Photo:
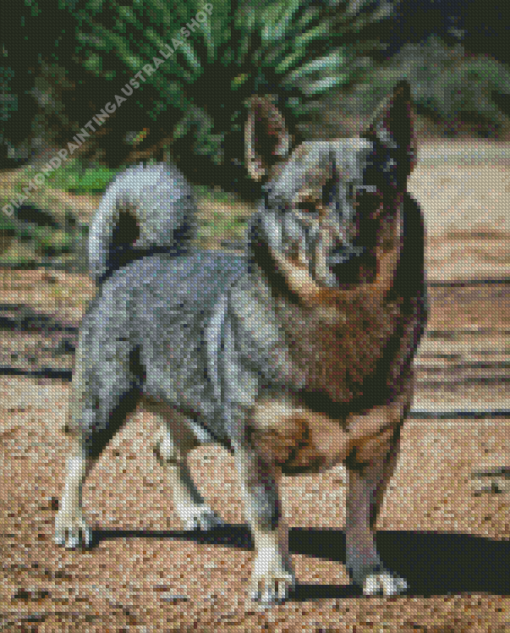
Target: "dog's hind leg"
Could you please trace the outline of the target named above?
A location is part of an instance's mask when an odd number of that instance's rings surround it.
[[[188,425],[186,420],[181,414],[163,405],[159,406],[152,405],[146,408],[157,417],[161,425],[162,435],[161,439],[154,449],[154,453],[164,468],[172,488],[174,505],[183,525],[186,530],[209,530],[224,523],[205,502],[195,485],[192,478],[187,461],[188,453],[200,443]]]
[[[88,547],[92,542],[92,533],[84,518],[82,510],[82,488],[87,476],[111,438],[123,424],[127,416],[136,408],[139,398],[139,392],[134,375],[128,369],[131,362],[129,351],[118,344],[116,354],[101,358],[101,363],[93,363],[91,359],[94,355],[89,348],[84,362],[83,341],[81,340],[77,353],[73,378],[70,417],[66,430],[72,437],[73,444],[72,453],[67,462],[64,488],[55,522],[55,543],[71,549],[81,546]]]

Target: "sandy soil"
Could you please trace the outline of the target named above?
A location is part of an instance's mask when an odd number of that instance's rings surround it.
[[[137,415],[108,447],[85,487],[84,509],[95,530],[96,547],[88,552],[67,551],[53,544],[53,521],[63,480],[63,466],[69,443],[61,431],[68,405],[69,377],[83,299],[94,291],[87,278],[58,272],[1,271],[0,342],[0,631],[200,631],[381,632],[510,633],[510,473],[510,426],[508,385],[510,315],[508,283],[476,284],[476,280],[509,278],[510,170],[502,163],[468,165],[449,160],[448,145],[430,149],[412,177],[411,188],[424,207],[429,234],[427,256],[431,306],[431,319],[417,360],[418,382],[415,411],[442,412],[444,419],[410,419],[405,427],[399,464],[378,523],[380,552],[387,563],[410,581],[411,592],[406,596],[364,598],[350,586],[345,567],[344,511],[346,471],[340,466],[325,474],[286,479],[283,486],[284,509],[291,528],[290,544],[300,584],[294,599],[271,610],[260,610],[247,600],[247,583],[253,554],[249,532],[243,518],[232,458],[218,447],[197,449],[191,465],[197,482],[211,506],[228,522],[228,526],[207,534],[183,533],[173,509],[168,485],[152,454],[152,439],[157,430],[150,415]],[[498,415],[473,418],[472,411]]]

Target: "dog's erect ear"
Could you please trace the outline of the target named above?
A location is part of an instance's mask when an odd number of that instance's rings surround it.
[[[402,154],[399,160],[399,166],[405,173],[406,178],[410,174],[416,165],[417,155],[410,87],[406,80],[402,80],[395,87],[392,94],[379,105],[374,114],[371,122],[367,129],[361,136],[370,140],[378,142],[388,149],[401,150]]]
[[[250,175],[254,180],[258,181],[265,176],[267,176],[270,169],[274,164],[288,157],[292,139],[286,127],[284,119],[277,107],[266,98],[258,96],[252,96],[249,100],[249,113],[245,128],[245,155],[247,168]]]

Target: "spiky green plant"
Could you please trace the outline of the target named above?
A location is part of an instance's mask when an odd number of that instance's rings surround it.
[[[75,12],[79,25],[77,36],[84,65],[98,76],[119,80],[119,75],[128,80],[155,57],[163,59],[159,51],[166,50],[167,43],[174,49],[175,38],[181,42],[174,52],[146,81],[158,93],[158,98],[145,101],[143,92],[137,92],[137,98],[149,121],[162,121],[170,110],[176,153],[187,154],[191,167],[191,155],[207,157],[207,161],[195,163],[195,172],[208,164],[210,169],[228,163],[231,170],[242,163],[241,134],[244,101],[253,93],[272,93],[292,123],[306,116],[317,104],[317,98],[334,88],[352,81],[358,71],[354,62],[364,48],[357,36],[366,24],[383,17],[375,11],[353,14],[347,10],[349,3],[341,0],[330,5],[308,0],[213,0],[208,18],[186,38],[181,35],[180,29],[191,23],[205,4],[202,0],[171,2],[152,0],[134,2],[128,6],[116,1],[91,0],[82,4],[83,8]],[[364,0],[361,5],[372,6],[371,0]]]
[[[55,130],[76,131],[90,118],[92,108],[102,108],[138,71],[143,73],[142,85],[103,127],[104,136],[87,142],[100,143],[117,158],[109,166],[117,166],[125,158],[119,148],[123,144],[125,155],[134,146],[136,150],[152,146],[155,135],[161,138],[163,131],[174,137],[173,149],[197,176],[220,167],[225,167],[233,184],[236,180],[235,170],[242,165],[242,138],[243,102],[253,93],[273,94],[291,126],[312,110],[318,97],[338,86],[351,82],[359,71],[355,61],[359,53],[374,42],[361,44],[363,27],[385,16],[374,0],[357,0],[354,14],[351,0],[161,0],[60,0],[20,0],[15,12],[16,37],[8,37],[6,48],[9,64],[21,59],[29,31],[39,33],[38,23],[49,35],[36,44],[42,49],[37,62],[29,50],[30,59],[39,66],[37,94],[48,95],[37,103]],[[212,9],[187,38],[180,33],[208,3]],[[149,76],[143,68],[157,57],[164,62]],[[177,50],[165,60],[160,53],[168,44]],[[69,139],[57,135],[57,147]],[[173,39],[181,41],[176,49]]]

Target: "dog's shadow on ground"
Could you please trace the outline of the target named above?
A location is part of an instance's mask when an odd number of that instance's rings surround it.
[[[489,593],[500,595],[509,595],[510,541],[496,541],[478,536],[454,533],[398,531],[386,531],[377,533],[378,550],[386,566],[407,579],[410,587],[409,594],[421,596],[466,593]],[[106,531],[98,530],[94,532],[94,544],[105,540],[125,538],[148,538],[186,540],[198,543],[252,549],[252,540],[248,527],[236,525],[227,525],[208,532],[160,531]],[[290,533],[290,548],[292,553],[317,558],[323,558],[345,565],[345,535],[343,531],[317,528],[291,528]],[[361,591],[351,585],[299,584],[292,599],[299,601],[318,599],[336,599],[359,596]]]

